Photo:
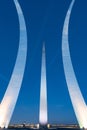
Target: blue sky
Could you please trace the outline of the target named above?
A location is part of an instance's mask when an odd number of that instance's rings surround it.
[[[28,40],[28,48],[27,61],[24,78],[20,93],[11,121],[13,123],[24,122],[37,123],[39,119],[39,103],[40,91],[41,61],[42,45],[44,41],[46,45],[46,59],[47,79],[48,101],[48,115],[50,123],[77,123],[76,118],[72,106],[69,96],[67,87],[64,74],[62,59],[61,44],[63,24],[66,13],[70,4],[71,0],[36,0],[29,0],[23,1],[25,0],[18,0],[22,8],[25,18],[27,28]],[[19,26],[17,13],[13,1],[9,1],[1,0],[0,3],[0,60],[0,101],[1,101],[10,79],[17,55],[17,51],[19,43]],[[72,13],[70,21],[69,34],[69,42],[72,61],[76,76],[82,92],[86,102],[87,102],[87,86],[86,88],[87,80],[87,60],[86,62],[87,56],[87,19],[86,15],[87,9],[87,0],[81,1],[83,0],[76,0]]]

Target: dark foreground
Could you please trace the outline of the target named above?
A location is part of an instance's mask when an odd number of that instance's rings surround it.
[[[64,124],[60,125],[54,124],[55,125],[51,124],[44,125],[38,124],[27,124],[23,123],[25,124],[18,124],[8,125],[10,126],[6,129],[5,128],[1,129],[0,127],[0,130],[81,130],[80,129],[78,125],[62,125]],[[84,130],[84,129],[83,128],[83,130]]]
[[[10,128],[6,129],[0,129],[1,130],[80,130],[80,128],[49,128],[51,129],[45,128],[34,129],[32,128]]]

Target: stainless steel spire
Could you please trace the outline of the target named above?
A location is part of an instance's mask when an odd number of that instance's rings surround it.
[[[41,83],[40,96],[40,110],[39,117],[39,121],[41,125],[46,125],[47,123],[47,119],[48,121],[47,116],[47,92],[46,79],[46,66],[45,53],[45,44],[43,44],[42,55],[42,63],[41,76]]]
[[[62,53],[63,63],[65,75],[66,80],[68,89],[70,96],[73,107],[78,121],[80,128],[85,127],[83,128],[87,128],[87,107],[81,92],[76,78],[73,67],[70,55],[69,45],[68,38],[68,34],[69,22],[71,14],[71,13],[75,0],[72,0],[72,1],[67,13],[64,24],[62,38]]]
[[[17,56],[15,64],[11,78],[6,91],[2,101],[0,105],[0,127],[3,128],[3,127],[7,128],[9,123],[12,116],[12,114],[14,110],[17,100],[21,86],[23,78],[26,62],[27,52],[27,34],[25,22],[23,14],[20,6],[18,2],[18,0],[14,0],[14,4],[15,4],[18,15],[20,28],[20,34],[19,47]]]

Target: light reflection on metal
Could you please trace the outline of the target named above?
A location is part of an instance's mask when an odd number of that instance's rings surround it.
[[[0,127],[3,128],[3,127],[7,128],[13,113],[17,100],[20,90],[22,83],[25,67],[26,63],[27,51],[27,34],[25,22],[23,14],[20,6],[18,2],[18,0],[14,0],[14,4],[15,4],[18,15],[19,20],[20,32],[20,36],[19,45],[18,52],[15,65],[13,71],[11,78],[6,91],[1,103],[0,108]]]
[[[73,107],[78,121],[80,128],[87,128],[87,107],[83,97],[80,90],[76,77],[74,71],[70,55],[69,45],[68,38],[68,34],[69,22],[71,14],[71,13],[75,0],[72,0],[72,1],[67,13],[64,24],[62,36],[62,53],[63,63],[65,75],[66,80],[68,89],[70,96]]]
[[[42,63],[41,76],[41,83],[40,96],[40,107],[39,120],[40,124],[43,125],[47,124],[47,119],[48,121],[47,116],[47,93],[46,80],[46,67],[45,54],[45,46],[43,43],[42,57]]]

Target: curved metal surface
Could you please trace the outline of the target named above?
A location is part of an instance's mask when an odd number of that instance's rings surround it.
[[[9,123],[12,116],[12,114],[14,110],[17,100],[20,90],[23,78],[26,62],[27,52],[27,35],[26,26],[24,18],[21,7],[20,6],[18,2],[18,0],[14,0],[14,4],[15,4],[19,20],[20,32],[20,36],[19,45],[18,52],[15,64],[11,78],[6,91],[0,106],[0,127],[2,127],[3,129],[3,127],[7,128]]]
[[[62,36],[62,53],[63,63],[65,76],[67,84],[68,89],[70,96],[73,107],[78,121],[80,128],[83,128],[81,127],[87,128],[87,107],[81,92],[76,78],[72,63],[70,55],[69,45],[68,36],[68,32],[69,24],[71,13],[75,0],[72,0],[72,1],[67,13],[64,24]]]

